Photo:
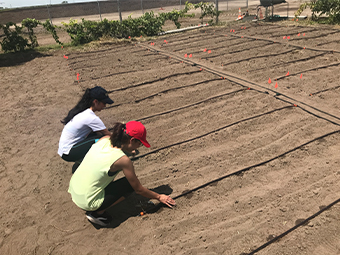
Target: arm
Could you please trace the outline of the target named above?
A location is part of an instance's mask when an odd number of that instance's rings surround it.
[[[111,136],[112,133],[107,129],[103,129],[105,130],[96,131],[97,134],[103,134],[104,136],[108,136],[106,135]]]
[[[148,189],[142,186],[135,173],[133,165],[131,161],[127,156],[123,156],[114,163],[114,166],[118,167],[123,170],[123,172],[125,176],[136,193],[145,197],[152,199],[156,199],[162,203],[165,204],[171,208],[172,206],[176,204],[176,203],[170,196],[162,194],[159,194]]]

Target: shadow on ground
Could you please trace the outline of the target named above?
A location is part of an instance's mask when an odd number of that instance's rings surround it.
[[[129,218],[139,216],[141,212],[150,214],[154,213],[161,212],[163,208],[163,204],[158,204],[156,205],[148,199],[133,192],[130,196],[123,201],[109,209],[107,211],[113,218],[113,219],[109,226],[104,227],[94,224],[90,222],[96,229],[105,228],[115,228],[125,221]],[[162,185],[151,190],[160,194],[164,194],[169,195],[173,192],[169,185]]]
[[[24,64],[22,63],[28,62],[36,58],[51,56],[50,54],[43,54],[39,52],[37,52],[33,50],[28,50],[30,51],[20,52],[15,52],[17,53],[12,52],[8,53],[0,54],[0,67],[7,67],[19,65]]]

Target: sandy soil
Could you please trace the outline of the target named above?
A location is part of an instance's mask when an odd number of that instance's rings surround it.
[[[44,53],[28,53],[14,56],[10,54],[1,56],[1,155],[0,168],[1,184],[0,251],[4,254],[247,254],[300,223],[339,198],[340,103],[339,99],[340,31],[328,26],[302,26],[297,23],[266,23],[242,22],[225,27],[209,28],[154,38],[155,46],[150,46],[150,41],[106,42],[92,44],[85,50],[57,50]],[[111,127],[115,121],[141,120],[146,126],[151,149],[141,148],[139,156],[134,162],[137,174],[144,186],[176,196],[177,206],[173,209],[162,208],[138,218],[139,213],[146,208],[146,200],[135,195],[109,210],[114,219],[110,227],[97,229],[86,220],[83,212],[73,204],[67,191],[72,164],[63,161],[57,154],[58,140],[63,127],[60,121],[75,104],[85,89],[97,85],[104,86],[116,103],[98,114],[107,126]],[[295,254],[340,254],[339,204],[336,204],[257,253],[262,255]],[[192,189],[196,190],[184,196],[180,194]],[[76,73],[80,73],[80,83],[76,79]]]

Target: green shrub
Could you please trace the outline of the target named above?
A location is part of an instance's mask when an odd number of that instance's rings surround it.
[[[18,26],[14,23],[13,22],[9,22],[5,25],[1,25],[5,35],[5,37],[1,43],[0,42],[3,51],[7,52],[14,51],[14,52],[23,51],[28,45],[29,47],[28,40],[19,35],[22,31],[22,27]],[[12,26],[14,26],[14,29],[11,29]]]
[[[32,48],[34,48],[38,46],[38,43],[37,38],[34,34],[33,28],[35,28],[42,23],[34,19],[26,18],[21,22],[23,27],[26,27],[28,31],[29,37],[29,38],[31,42],[28,46]]]
[[[56,30],[57,26],[53,26],[50,20],[48,18],[43,24],[42,22],[43,27],[49,32],[53,35],[52,36],[58,44],[62,45],[62,42],[59,41],[59,36],[57,34]]]

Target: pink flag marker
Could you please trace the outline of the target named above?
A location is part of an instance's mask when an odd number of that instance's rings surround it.
[[[270,78],[269,77],[268,83],[271,84],[272,82]]]
[[[211,50],[208,50],[209,55],[211,52]]]
[[[278,85],[276,81],[275,88],[278,88]]]
[[[184,54],[185,59],[187,56],[187,54]]]
[[[189,57],[190,59],[192,56],[192,54],[190,54]]]
[[[206,47],[203,51],[204,52],[208,51],[207,50]]]

